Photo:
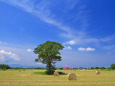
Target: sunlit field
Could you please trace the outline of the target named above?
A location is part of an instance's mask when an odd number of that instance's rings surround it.
[[[13,70],[5,70],[7,71],[0,70],[0,86],[115,86],[115,71],[106,71],[102,70],[100,75],[96,75],[95,72],[95,70],[68,70],[69,71],[65,70],[55,70],[58,71],[63,72],[67,74],[70,73],[75,73],[77,76],[77,80],[69,81],[67,77],[67,75],[61,75],[57,76],[49,75],[38,75],[33,73],[36,72],[42,72],[46,70],[21,70],[21,73],[19,70],[15,70],[11,69]]]

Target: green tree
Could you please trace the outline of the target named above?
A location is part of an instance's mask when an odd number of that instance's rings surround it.
[[[115,69],[115,63],[110,65],[112,66],[109,68],[114,69]]]
[[[99,67],[95,67],[95,69],[99,69]]]
[[[102,70],[107,69],[105,67],[101,67]]]
[[[91,67],[92,71],[94,68],[95,67]]]
[[[4,64],[0,64],[0,69],[10,69],[10,67],[8,65]]]
[[[53,65],[57,62],[55,61],[61,61],[61,58],[59,50],[61,50],[65,47],[63,46],[59,43],[50,41],[46,41],[45,43],[39,45],[35,48],[33,52],[36,54],[38,54],[38,58],[34,60],[36,61],[34,62],[42,62],[42,63],[47,65],[46,68],[47,68],[47,72],[48,74],[52,74],[53,73],[55,69],[55,65]]]

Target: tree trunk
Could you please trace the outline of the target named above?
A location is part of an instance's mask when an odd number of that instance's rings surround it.
[[[54,68],[52,64],[51,58],[49,58],[47,62],[47,74],[52,75],[54,72]]]
[[[47,70],[50,71],[52,70],[52,66],[50,58],[47,63]]]

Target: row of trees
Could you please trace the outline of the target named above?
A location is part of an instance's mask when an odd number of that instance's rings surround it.
[[[91,69],[107,69],[104,67],[91,67]]]
[[[0,69],[4,70],[9,69],[10,69],[10,66],[9,66],[5,64],[0,64]]]
[[[45,68],[28,68],[18,67],[12,68],[8,65],[4,64],[0,64],[0,69],[4,69],[2,70],[7,69],[47,69]],[[104,67],[89,67],[91,68],[87,68],[92,70],[95,69],[102,69],[103,70],[107,68]],[[115,64],[112,64],[109,69],[115,69]],[[58,68],[62,70],[64,69],[62,68]],[[68,68],[66,69],[70,69],[72,68]],[[75,69],[77,68],[73,68],[71,69]]]

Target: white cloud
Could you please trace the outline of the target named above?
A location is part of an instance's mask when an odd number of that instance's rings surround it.
[[[27,49],[28,52],[32,52],[32,49]]]
[[[73,40],[69,41],[68,41],[62,44],[67,45],[65,44],[75,45],[77,43]]]
[[[78,51],[95,51],[97,49],[89,47],[88,48],[84,48],[80,47],[79,49],[78,47]]]
[[[27,52],[27,51],[28,48],[26,47],[30,47],[29,46],[21,45],[21,47],[20,48],[9,46],[0,46],[0,50],[5,50],[6,53],[6,49],[8,53],[10,51],[12,53],[17,54],[15,56],[20,59],[18,61],[11,58],[10,55],[7,55],[0,53],[0,57],[3,56],[1,57],[5,57],[0,59],[2,59],[4,60],[0,63],[7,64],[15,64],[28,65],[35,65],[36,64],[35,61],[36,57],[38,57],[38,55],[33,53],[34,52]],[[27,48],[26,50],[25,48],[26,48]]]
[[[86,48],[86,51],[95,51],[95,48],[91,48],[90,47]]]
[[[34,4],[35,3],[34,0],[0,0],[1,1],[2,1],[15,6],[18,7],[22,8],[25,11],[34,15],[43,21],[50,24],[55,26],[64,31],[64,33],[60,33],[60,36],[65,38],[69,38],[67,39],[72,41],[68,41],[62,44],[66,44],[75,45],[75,44],[79,45],[92,43],[96,45],[97,44],[105,42],[110,42],[115,39],[113,38],[115,37],[109,37],[99,38],[95,38],[88,35],[90,34],[87,34],[86,29],[86,28],[88,25],[87,10],[86,10],[84,5],[78,6],[77,11],[78,9],[78,11],[74,17],[75,20],[73,20],[77,22],[81,21],[81,27],[79,27],[83,30],[80,31],[74,30],[74,28],[68,26],[61,22],[65,22],[62,20],[58,20],[57,16],[51,11],[50,6],[52,4],[52,0],[48,1],[49,0],[42,0],[38,3]],[[65,3],[69,3],[66,5],[71,7],[67,7],[67,9],[73,9],[80,0],[70,0]],[[90,49],[89,50],[90,52]]]
[[[14,60],[18,61],[19,59],[16,54],[15,54],[11,52],[7,52],[4,50],[0,50],[0,54],[2,54],[2,57],[0,59],[3,61],[5,61],[6,57],[7,57]]]
[[[49,2],[45,0],[43,0],[39,3],[36,5],[35,5],[33,1],[29,0],[20,0],[22,1],[18,0],[12,0],[14,1],[8,0],[6,1],[2,0],[2,1],[7,3],[21,8],[27,12],[31,13],[42,20],[43,21],[47,23],[51,24],[59,28],[60,29],[64,30],[65,32],[70,33],[71,32],[70,27],[64,25],[59,21],[55,19],[55,13],[54,15],[48,7],[49,6]]]
[[[73,49],[69,46],[65,47],[64,45],[65,48],[63,49],[70,49],[68,50]]]
[[[34,15],[39,18],[43,21],[50,24],[55,26],[64,31],[66,32],[62,33],[61,32],[61,36],[68,38],[72,38],[75,37],[73,34],[75,31],[71,31],[74,29],[70,27],[66,25],[65,25],[62,20],[57,20],[57,16],[49,9],[51,8],[49,8],[51,3],[54,3],[51,1],[41,0],[40,2],[35,5],[34,2],[35,1],[27,0],[12,0],[14,1],[8,0],[6,1],[2,0],[2,1],[15,6],[18,7],[19,7],[26,11],[27,12],[28,12]],[[76,1],[67,1],[67,6],[70,6],[70,9],[74,8],[75,6],[79,1],[79,0]],[[80,10],[80,17],[78,16],[76,16],[80,18],[82,17],[81,21],[82,19],[83,21],[85,20],[84,17],[85,19],[84,15],[81,16],[81,13],[84,14],[81,10],[83,11],[81,8]],[[75,35],[76,33],[79,37],[79,34],[81,37],[82,33],[81,31],[77,31],[76,32]],[[69,43],[73,45],[75,43],[71,42]],[[83,22],[84,25],[86,22]],[[69,3],[71,2],[71,4]],[[59,22],[61,21],[62,21],[62,22]]]
[[[85,48],[78,48],[78,51],[85,51],[87,49]]]
[[[102,38],[96,38],[86,37],[88,36],[84,33],[86,32],[79,34],[79,36],[73,36],[72,38],[73,40],[65,42],[66,43],[62,43],[65,45],[69,44],[70,45],[79,45],[88,44],[92,44],[92,43],[96,46],[98,47],[101,43],[113,43],[113,42],[115,38],[115,36],[110,36]],[[102,48],[102,47],[103,46],[99,47]]]

